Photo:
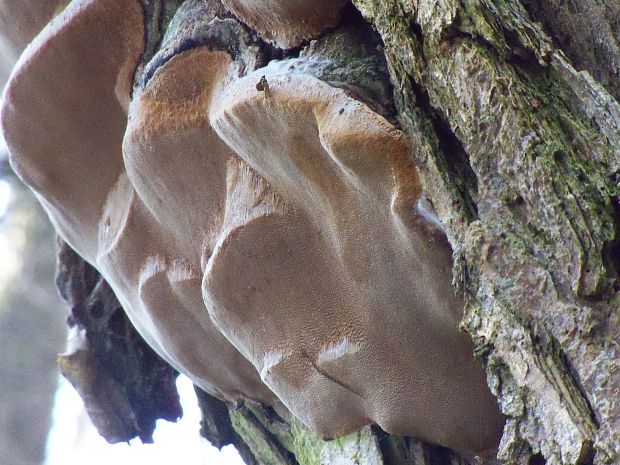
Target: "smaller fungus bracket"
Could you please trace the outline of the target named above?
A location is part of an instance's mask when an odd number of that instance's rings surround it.
[[[243,22],[259,32],[263,39],[273,42],[283,48],[294,48],[299,46],[303,41],[314,38],[326,29],[337,25],[349,0],[223,0],[223,4]]]
[[[201,246],[212,251],[223,220],[226,190],[226,163],[234,154],[210,126],[207,112],[212,105],[213,94],[237,72],[237,67],[226,52],[210,50],[205,46],[177,55],[161,67],[145,88],[136,93],[130,107],[128,124],[123,143],[124,159],[129,178],[150,211],[170,233],[175,235],[179,246],[196,267],[201,267]]]

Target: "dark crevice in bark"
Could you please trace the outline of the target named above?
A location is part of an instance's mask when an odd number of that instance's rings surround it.
[[[161,52],[156,54],[153,58],[146,66],[140,82],[141,87],[145,87],[158,69],[162,67],[167,63],[175,56],[184,52],[203,46],[209,47],[210,50],[220,50],[227,51],[233,58],[239,55],[241,46],[238,41],[230,42],[231,37],[237,38],[240,34],[240,25],[236,21],[228,19],[223,20],[216,18],[211,21],[206,27],[204,32],[200,32],[192,31],[191,37],[182,37],[171,49],[165,49]]]
[[[445,464],[452,463],[453,453],[452,451],[443,447],[435,445],[429,445],[430,465],[441,465]]]
[[[139,82],[139,76],[142,75],[144,67],[152,58],[156,52],[162,40],[163,34],[177,9],[181,4],[183,0],[140,0],[140,4],[142,8],[144,16],[144,49],[138,65],[134,73],[134,82]]]
[[[545,459],[542,455],[538,454],[535,454],[530,456],[528,463],[528,465],[543,465],[547,464]]]
[[[420,50],[424,50],[424,43],[425,41],[423,31],[421,26],[416,22],[413,16],[409,21],[409,27],[411,31],[417,40]],[[425,60],[424,54],[422,54],[422,58]]]
[[[228,445],[233,445],[246,465],[260,465],[246,442],[237,433],[233,427],[229,412],[229,406],[224,402],[208,394],[198,387],[194,386],[197,397],[199,407],[201,411],[200,434],[214,446],[220,449]]]
[[[201,413],[200,432],[201,436],[208,440],[211,444],[219,449],[227,445],[235,444],[235,433],[233,429],[226,404],[218,399],[208,394],[195,385],[194,387]]]
[[[615,233],[614,240],[604,244],[603,256],[604,264],[609,275],[613,280],[612,288],[616,292],[620,292],[620,284],[619,280],[620,274],[620,197],[613,197],[611,200],[614,212],[614,225]]]
[[[462,144],[454,133],[445,117],[440,110],[432,107],[427,91],[420,85],[410,78],[410,85],[414,92],[417,104],[425,116],[429,118],[437,138],[439,147],[438,160],[449,177],[449,181],[455,185],[465,204],[461,206],[466,214],[467,221],[475,221],[478,217],[477,205],[475,199],[478,193],[478,180],[470,163],[468,154]]]
[[[478,180],[470,162],[469,155],[461,142],[453,131],[446,117],[440,109],[433,106],[428,92],[423,82],[418,82],[413,77],[408,75],[408,85],[413,91],[415,98],[414,106],[419,107],[421,118],[427,118],[434,131],[438,146],[437,160],[448,177],[448,182],[456,187],[459,194],[465,205],[454,205],[461,208],[468,223],[478,219],[477,199],[478,195]],[[412,16],[409,20],[409,30],[417,42],[417,47],[420,52],[419,57],[423,63],[425,69],[428,65],[424,51],[425,39],[422,26]],[[442,33],[443,40],[449,43],[460,38],[471,40],[475,39],[471,34],[461,31],[459,27],[460,21],[457,17],[453,24]],[[486,43],[485,48],[491,45]]]
[[[544,68],[534,50],[530,48],[524,47],[519,36],[516,31],[502,26],[502,32],[508,48],[506,59],[510,64],[514,65],[516,70],[525,70],[538,73],[544,71]],[[548,56],[544,58],[548,61]]]
[[[153,55],[161,39],[162,31],[162,0],[142,0],[140,3],[142,7],[144,15],[144,43],[145,45],[142,60],[140,60],[144,63],[148,62]]]
[[[262,465],[256,458],[248,445],[235,433],[235,441],[234,446],[239,454],[245,465]]]
[[[428,465],[490,465],[496,463],[493,461],[487,461],[481,458],[476,458],[472,456],[467,458],[454,451],[441,446],[432,444],[413,438],[390,435],[374,424],[371,429],[377,440],[383,460],[383,465],[409,465],[413,464]]]
[[[340,16],[340,20],[333,26],[327,27],[321,31],[318,35],[310,39],[303,39],[298,46],[289,49],[285,49],[286,55],[299,56],[299,53],[313,42],[333,33],[335,31],[350,24],[352,19],[362,18],[361,13],[351,4],[346,4],[343,8],[342,13]]]
[[[400,465],[406,463],[407,458],[403,447],[399,447],[394,442],[394,438],[377,426],[373,424],[372,428],[373,434],[376,436],[380,451],[385,465]]]

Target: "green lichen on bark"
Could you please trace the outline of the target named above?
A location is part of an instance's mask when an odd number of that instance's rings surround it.
[[[293,456],[289,453],[265,426],[259,420],[247,406],[242,403],[238,405],[231,405],[229,408],[230,418],[234,429],[251,451],[258,463],[262,465],[296,465],[297,463]]]
[[[424,177],[427,192],[445,226],[455,254],[455,277],[469,298],[464,323],[486,361],[490,384],[509,418],[500,453],[505,460],[526,461],[529,450],[544,455],[550,463],[579,463],[590,460],[594,444],[598,464],[620,461],[620,404],[615,393],[620,385],[617,349],[619,328],[612,316],[618,307],[607,302],[616,295],[617,274],[609,246],[616,241],[616,216],[612,203],[619,193],[618,176],[618,103],[588,76],[577,72],[517,1],[418,1],[415,9],[410,2],[362,0],[354,2],[378,30],[384,40],[401,124],[410,137],[413,155]],[[457,183],[448,166],[456,159],[458,165],[473,172],[476,183]],[[451,139],[452,155],[439,141]],[[470,198],[476,208],[466,208]]]
[[[286,464],[315,465],[382,465],[391,463],[385,461],[381,452],[376,434],[368,427],[344,437],[331,440],[324,440],[311,431],[281,406],[278,414],[273,408],[267,408],[251,403],[242,403],[238,405],[231,405],[229,409],[233,428],[249,446],[260,465]]]
[[[250,447],[258,463],[267,465],[279,460],[282,464],[293,463],[301,465],[409,465],[413,463],[417,465],[468,465],[475,462],[472,456],[469,460],[448,449],[411,438],[392,436],[375,427],[366,427],[345,437],[328,440],[321,438],[311,431],[282,406],[277,406],[276,410],[249,403],[229,406],[233,427]]]
[[[291,432],[294,439],[294,448],[299,465],[321,465],[320,451],[322,446],[323,441],[304,427],[300,423],[296,422],[291,425]]]

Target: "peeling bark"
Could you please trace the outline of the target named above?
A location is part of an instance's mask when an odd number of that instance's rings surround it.
[[[74,386],[84,401],[88,413],[99,434],[111,443],[123,442],[138,436],[144,442],[151,442],[156,420],[160,418],[175,422],[182,414],[175,382],[178,375],[171,367],[161,360],[141,338],[128,320],[120,304],[107,283],[94,269],[66,245],[62,243],[59,250],[59,266],[57,281],[62,296],[70,307],[68,322],[70,330],[68,352],[58,357],[61,372]]]

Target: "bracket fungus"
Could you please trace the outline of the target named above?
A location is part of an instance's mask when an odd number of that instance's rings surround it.
[[[416,215],[413,207],[422,192],[415,167],[411,163],[403,134],[361,103],[312,76],[271,73],[269,66],[229,84],[211,107],[210,118],[219,135],[283,201],[260,192],[225,210],[245,213],[228,227],[208,263],[203,280],[204,299],[213,320],[238,349],[260,370],[265,382],[299,418],[326,437],[340,436],[371,422],[394,434],[419,436],[458,449],[479,450],[498,436],[497,406],[485,387],[483,371],[471,355],[472,345],[457,329],[462,305],[450,286],[451,253],[449,247],[424,218]],[[269,83],[271,97],[265,98],[254,89],[262,74]]]
[[[202,308],[199,265],[178,251],[177,240],[145,206],[127,177],[122,154],[122,141],[127,121],[126,113],[134,71],[143,48],[142,11],[135,1],[125,0],[112,3],[86,0],[74,2],[34,40],[22,56],[5,92],[1,123],[10,149],[12,166],[21,178],[33,188],[62,237],[99,270],[112,286],[135,326],[154,349],[178,370],[191,376],[204,390],[220,397],[235,398],[243,397],[269,403],[275,398],[262,383],[254,369],[216,329]],[[102,57],[99,47],[111,51]]]
[[[336,26],[340,20],[345,8],[349,2],[348,0],[225,0],[221,2],[242,21],[257,31],[265,40],[272,41],[284,48],[291,48],[298,47],[304,40],[315,38],[327,28]]]
[[[225,399],[245,398],[269,404],[280,401],[316,433],[334,438],[374,422],[390,433],[415,436],[458,450],[479,452],[496,447],[504,423],[467,336],[458,331],[463,304],[451,287],[451,250],[427,201],[404,135],[372,106],[387,99],[386,87],[372,85],[373,78],[346,80],[346,74],[333,63],[319,41],[295,59],[242,61],[261,47],[247,46],[238,57],[207,30],[234,19],[203,18],[203,41],[174,39],[171,46],[144,66],[148,75],[130,91],[143,47],[142,12],[137,1],[74,0],[58,19],[45,28],[23,55],[7,87],[1,117],[14,168],[40,198],[61,235],[108,279],[138,330],[160,355],[206,391]],[[377,66],[354,68],[373,77]],[[336,40],[358,40],[336,30]],[[183,33],[195,34],[199,28],[190,27]],[[226,25],[227,37],[237,29]],[[291,7],[313,2],[291,2]]]

